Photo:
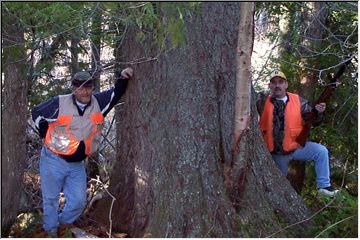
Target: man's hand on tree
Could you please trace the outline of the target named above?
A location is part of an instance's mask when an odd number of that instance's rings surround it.
[[[122,69],[121,76],[124,78],[128,78],[128,79],[133,77],[133,69],[130,67],[127,68],[123,70]]]

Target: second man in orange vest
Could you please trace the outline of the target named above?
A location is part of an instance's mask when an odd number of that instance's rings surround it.
[[[296,94],[287,92],[288,84],[286,77],[281,71],[275,70],[270,77],[269,87],[271,92],[268,96],[262,95],[257,102],[257,108],[260,115],[260,128],[267,147],[271,154],[274,161],[282,173],[286,176],[288,171],[288,165],[291,160],[310,161],[314,161],[317,181],[318,193],[329,196],[334,196],[338,191],[331,186],[330,179],[330,172],[328,151],[326,147],[315,142],[307,141],[304,148],[295,140],[300,133],[302,129],[303,120],[308,112],[312,111],[312,108],[308,101]],[[324,111],[326,107],[325,103],[321,103],[314,106],[319,113],[319,117],[316,121],[321,122],[321,115]]]

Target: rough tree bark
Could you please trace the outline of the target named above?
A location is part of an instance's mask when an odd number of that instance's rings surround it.
[[[118,127],[120,140],[118,161],[114,167],[109,191],[117,197],[112,210],[113,231],[124,231],[133,237],[260,237],[269,235],[281,229],[283,225],[303,220],[309,215],[308,209],[274,164],[263,142],[258,128],[255,107],[251,106],[250,130],[244,132],[240,144],[240,152],[233,161],[232,172],[233,188],[226,188],[223,173],[224,162],[232,162],[232,146],[234,125],[236,68],[236,52],[240,7],[239,3],[221,3],[202,3],[200,13],[186,17],[186,42],[179,48],[161,55],[156,62],[147,62],[135,67],[135,78],[130,81],[125,97],[125,104]],[[123,48],[128,50],[128,60],[143,57],[154,50],[136,43],[134,34],[130,32],[125,37]],[[106,222],[108,218],[110,201],[99,203],[92,217]],[[297,225],[294,227],[273,236],[304,236],[305,225]]]
[[[24,30],[20,27],[15,14],[4,11],[2,18],[3,22],[2,27],[3,55],[2,70],[3,70],[2,91],[2,119],[1,123],[2,127],[1,137],[2,149],[1,165],[2,165],[1,173],[2,177],[1,188],[2,203],[1,204],[1,233],[2,237],[7,236],[10,227],[16,218],[21,206],[20,202],[22,181],[26,160],[26,140],[25,135],[26,131],[27,109],[27,81],[25,72],[26,68],[24,63],[26,59],[24,45]]]

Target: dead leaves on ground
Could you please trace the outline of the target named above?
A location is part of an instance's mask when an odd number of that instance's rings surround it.
[[[16,238],[47,238],[49,237],[46,231],[42,227],[42,215],[40,211],[36,212],[23,213],[19,215],[16,222],[12,227],[10,232],[9,237]],[[109,229],[105,226],[98,224],[84,225],[86,224],[77,223],[74,225],[70,225],[60,226],[58,232],[58,238],[93,238],[97,237],[102,238],[108,238]],[[125,233],[112,233],[111,237],[118,238],[123,238],[128,235]]]

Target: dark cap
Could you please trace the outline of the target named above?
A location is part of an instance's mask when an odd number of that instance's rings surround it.
[[[82,86],[85,87],[90,87],[94,86],[94,80],[92,78],[91,74],[85,71],[80,71],[82,72],[78,72],[73,76],[71,81],[73,86],[78,87]]]

